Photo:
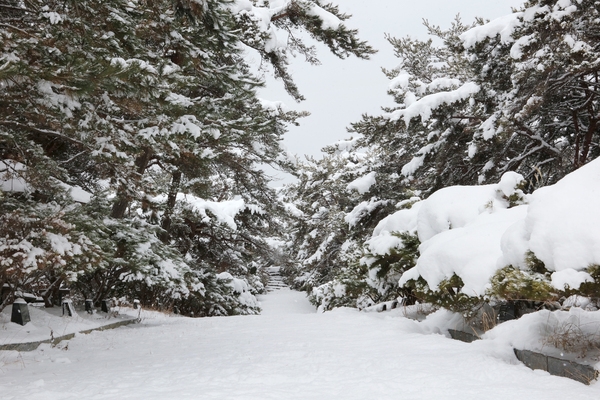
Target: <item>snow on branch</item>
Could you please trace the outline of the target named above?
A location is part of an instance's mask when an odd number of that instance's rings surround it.
[[[249,210],[254,214],[264,214],[265,212],[260,206],[246,203],[241,197],[236,197],[230,200],[222,201],[216,201],[206,200],[189,194],[179,193],[176,200],[189,204],[195,211],[199,212],[205,221],[209,221],[211,217],[207,214],[207,210],[215,217],[217,221],[228,226],[231,230],[237,230],[237,225],[235,221],[236,216],[242,211]],[[167,197],[160,196],[154,200],[161,201]]]
[[[480,86],[473,82],[468,82],[455,90],[436,93],[426,96],[416,101],[404,109],[397,110],[387,115],[390,120],[396,121],[403,117],[407,127],[408,127],[412,118],[419,116],[421,116],[422,121],[428,120],[431,116],[433,110],[445,104],[449,104],[469,98],[480,90]]]
[[[474,46],[478,43],[488,38],[492,38],[500,35],[501,43],[510,43],[514,41],[512,34],[521,23],[520,19],[523,15],[522,11],[494,19],[486,24],[472,28],[459,36],[463,43],[464,47],[468,49]]]

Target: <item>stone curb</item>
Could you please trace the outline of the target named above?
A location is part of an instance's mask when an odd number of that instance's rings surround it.
[[[538,369],[543,370],[555,376],[559,376],[569,378],[588,385],[593,381],[598,378],[600,372],[595,369],[591,366],[570,361],[527,350],[513,349],[517,359],[531,369]],[[466,332],[450,329],[447,330],[453,339],[469,343],[481,339],[475,335]]]
[[[516,357],[528,367],[532,369],[540,369],[548,372],[552,375],[566,377],[588,385],[598,377],[599,372],[591,366],[562,359],[527,350],[522,350],[514,349]]]
[[[470,343],[480,339],[479,337],[473,334],[465,332],[452,329],[448,329],[449,334],[451,335],[452,339],[459,340],[468,343]]]
[[[74,338],[76,333],[75,333],[72,333],[50,339],[40,341],[23,343],[15,343],[0,345],[0,351],[6,350],[19,351],[32,351],[37,349],[41,344],[48,343],[55,345],[64,340],[68,340]],[[99,327],[81,331],[77,333],[87,334],[88,334],[94,331],[102,331],[116,328],[140,322],[138,319],[131,319],[129,320],[125,320],[105,325]]]

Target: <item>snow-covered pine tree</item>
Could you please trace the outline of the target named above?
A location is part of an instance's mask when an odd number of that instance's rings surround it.
[[[521,10],[487,23],[479,19],[473,26],[466,26],[456,19],[447,31],[425,23],[436,42],[389,38],[400,61],[397,67],[386,72],[391,80],[390,91],[399,105],[380,116],[365,116],[362,121],[353,125],[352,131],[363,135],[361,145],[380,152],[381,163],[401,176],[416,189],[423,190],[425,195],[442,187],[459,184],[475,184],[498,180],[506,171],[517,171],[528,179],[532,188],[553,182],[597,156],[596,137],[598,133],[596,92],[598,68],[597,53],[597,7],[591,2],[530,1]]]
[[[96,1],[36,2],[2,0],[0,19],[0,86],[3,91],[0,125],[0,155],[5,167],[22,164],[23,168],[3,168],[4,205],[18,211],[31,201],[36,206],[80,207],[69,221],[70,237],[96,244],[89,249],[99,259],[91,271],[69,263],[75,273],[67,275],[68,267],[43,260],[33,268],[58,267],[59,282],[68,281],[86,297],[120,296],[143,297],[150,304],[166,306],[192,298],[185,306],[198,314],[256,311],[256,305],[243,300],[247,285],[221,274],[228,270],[243,275],[256,269],[270,253],[262,236],[275,228],[267,214],[278,210],[276,198],[259,166],[265,163],[288,167],[278,143],[286,125],[301,115],[257,101],[254,89],[262,83],[250,74],[239,44],[247,42],[252,30],[239,16],[271,15],[259,25],[266,29],[254,43],[280,71],[285,65],[286,46],[267,46],[272,24],[291,30],[302,26],[341,55],[367,56],[372,50],[341,24],[334,8],[311,2],[282,2],[280,11],[300,7],[300,15],[290,11],[277,15],[274,5],[257,4],[264,13],[245,1]],[[230,306],[207,304],[225,297],[206,293],[219,285],[218,293],[231,293]],[[23,182],[26,190],[5,189],[5,183]],[[297,49],[310,49],[297,39],[290,39]],[[82,206],[77,192],[87,194]],[[42,281],[41,286],[52,287],[52,282]]]
[[[388,37],[400,62],[394,70],[385,70],[386,75],[391,79],[389,92],[398,104],[396,108],[386,109],[386,114],[379,116],[364,116],[362,121],[352,125],[351,131],[360,134],[359,145],[369,149],[377,154],[379,174],[388,177],[390,183],[398,192],[408,185],[427,194],[443,186],[476,181],[483,161],[469,158],[468,149],[472,136],[477,128],[477,121],[484,119],[487,112],[487,96],[479,90],[479,85],[473,81],[473,72],[466,55],[457,50],[460,35],[470,28],[457,18],[447,30],[425,23],[433,40],[422,41],[408,37],[400,39]]]
[[[534,187],[552,183],[598,156],[598,77],[600,65],[598,59],[599,39],[597,35],[600,11],[595,1],[527,1],[521,10],[504,18],[498,23],[485,25],[467,33],[462,39],[475,68],[478,82],[496,95],[497,103],[496,110],[488,120],[483,134],[476,138],[475,146],[486,146],[485,140],[496,140],[502,144],[489,164],[499,171],[515,170],[536,181]]]
[[[379,183],[379,176],[372,169],[377,163],[370,155],[354,148],[355,139],[334,144],[325,148],[325,158],[318,160],[312,159],[298,166],[299,183],[288,186],[285,191],[285,200],[295,216],[295,221],[291,223],[289,252],[297,259],[297,264],[290,266],[286,271],[293,279],[293,284],[311,294],[311,301],[323,310],[338,306],[372,305],[373,300],[367,300],[373,288],[368,285],[368,267],[360,262],[363,244],[370,236],[373,229],[382,218],[394,210],[395,198],[404,196],[405,192],[392,194],[386,191],[385,181]]]

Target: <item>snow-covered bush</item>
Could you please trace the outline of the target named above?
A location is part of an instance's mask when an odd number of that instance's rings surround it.
[[[597,197],[600,192],[600,159],[596,159],[565,177],[555,184],[536,190],[529,198],[529,204],[526,216],[508,228],[502,238],[502,255],[497,264],[508,267],[503,270],[494,278],[493,293],[501,296],[527,299],[534,295],[531,290],[534,285],[542,300],[555,300],[575,294],[579,294],[598,299],[600,295],[599,267],[600,261],[600,213],[596,207]],[[530,282],[525,285],[519,282]]]
[[[491,276],[497,271],[496,263],[501,254],[500,240],[504,232],[511,224],[524,216],[526,206],[516,204],[524,201],[524,195],[519,188],[522,183],[522,177],[515,173],[507,173],[502,178],[500,183],[480,186],[455,186],[442,189],[434,193],[419,205],[415,220],[415,230],[420,240],[419,255],[415,266],[403,273],[398,285],[411,289],[414,296],[424,301],[432,302],[446,308],[464,311],[470,308],[477,302],[472,299],[481,299],[485,296]]]

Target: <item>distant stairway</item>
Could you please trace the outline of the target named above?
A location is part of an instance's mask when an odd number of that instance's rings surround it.
[[[270,277],[269,281],[266,287],[268,293],[269,292],[286,288],[289,286],[284,283],[280,274],[280,267],[267,267],[267,271]]]

